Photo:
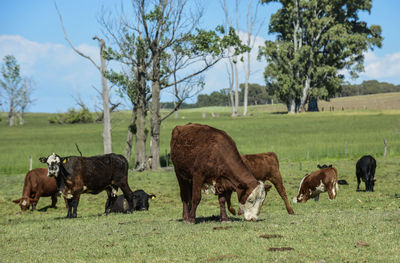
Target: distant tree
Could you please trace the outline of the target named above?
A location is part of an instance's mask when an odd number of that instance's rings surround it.
[[[375,47],[380,47],[382,42],[380,26],[372,25],[368,27],[366,22],[359,20],[359,13],[363,11],[371,12],[372,0],[347,1],[337,0],[263,0],[263,3],[279,2],[283,7],[271,16],[269,32],[276,35],[276,41],[266,41],[264,47],[260,50],[260,55],[265,56],[268,63],[264,74],[268,89],[287,105],[289,113],[295,113],[304,107],[310,97],[317,97],[325,99],[335,96],[341,85],[344,77],[340,70],[347,70],[353,77],[357,77],[357,73],[363,70],[364,52]]]
[[[259,105],[269,103],[271,102],[272,98],[267,92],[266,87],[262,85],[249,83],[248,86],[248,105]],[[244,98],[246,83],[243,83],[239,85],[241,90],[240,97],[241,99]]]
[[[28,106],[28,105],[32,103],[31,97],[32,89],[32,81],[27,78],[23,79],[20,74],[20,67],[15,57],[11,55],[8,55],[3,58],[3,64],[1,70],[2,79],[0,79],[0,85],[4,92],[5,102],[8,106],[9,109],[8,114],[8,126],[14,126],[15,122],[15,117],[19,117],[19,124],[22,125],[24,124],[23,118],[23,114]]]
[[[351,84],[343,85],[336,95],[340,97],[353,96],[372,94],[382,93],[395,92],[400,92],[400,85],[395,85],[391,83],[384,82],[380,82],[376,80],[367,80],[369,81],[364,81],[360,84],[350,85]]]

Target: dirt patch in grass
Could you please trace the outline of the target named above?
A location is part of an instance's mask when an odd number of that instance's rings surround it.
[[[291,247],[284,247],[274,248],[272,247],[267,250],[269,251],[273,251],[271,252],[280,251],[291,251],[295,249]]]
[[[223,230],[232,228],[232,226],[220,226],[216,227],[213,227],[213,230]]]
[[[260,238],[268,239],[273,238],[282,238],[283,236],[279,234],[262,234],[264,235],[260,235]]]
[[[356,240],[355,245],[356,248],[363,247],[367,247],[370,245],[366,242],[362,241],[357,241]]]

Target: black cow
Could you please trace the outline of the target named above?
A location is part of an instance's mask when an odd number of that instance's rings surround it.
[[[156,198],[156,196],[154,195],[150,195],[146,193],[142,190],[137,190],[133,192],[133,202],[134,210],[140,211],[143,210],[148,210],[149,208],[149,204],[148,200]],[[124,213],[128,212],[128,207],[129,209],[128,203],[124,196],[120,195],[121,196],[117,196],[115,201],[111,204],[110,199],[108,199],[105,206],[105,210],[109,212],[113,212]]]
[[[125,197],[128,201],[129,208],[129,212],[133,212],[133,194],[128,184],[128,162],[124,156],[115,154],[108,154],[89,157],[81,157],[75,156],[61,157],[54,153],[46,158],[42,156],[39,160],[43,163],[47,163],[48,167],[48,176],[55,176],[57,179],[57,186],[62,195],[68,199],[68,211],[67,218],[75,218],[77,215],[77,208],[81,194],[86,193],[97,194],[106,189],[111,204],[115,201],[113,189],[120,187],[123,192]]]
[[[361,180],[365,182],[365,186],[366,190],[364,191],[369,191],[373,192],[374,190],[374,185],[375,181],[374,178],[376,166],[376,161],[372,156],[368,155],[367,156],[363,156],[360,160],[357,161],[356,165],[357,187],[357,191],[360,191],[359,187]]]

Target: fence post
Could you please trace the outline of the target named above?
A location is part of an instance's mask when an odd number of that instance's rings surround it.
[[[388,140],[384,139],[384,158],[386,158],[387,150],[387,141]]]
[[[32,169],[32,155],[30,155],[29,158],[29,171],[33,170]]]

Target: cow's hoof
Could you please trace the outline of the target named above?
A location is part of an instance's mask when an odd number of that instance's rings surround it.
[[[195,220],[190,219],[186,219],[182,221],[183,223],[188,224],[195,224]]]
[[[228,219],[223,219],[222,218],[221,223],[230,223],[232,222]]]

